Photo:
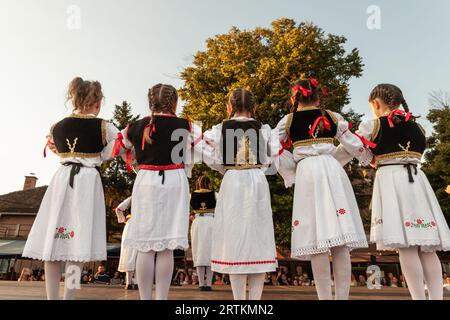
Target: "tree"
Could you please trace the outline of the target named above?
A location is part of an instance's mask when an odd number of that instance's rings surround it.
[[[202,122],[204,130],[226,119],[226,105],[228,93],[233,89],[240,87],[248,88],[256,95],[259,105],[257,112],[257,119],[274,127],[287,110],[285,106],[290,97],[291,84],[300,78],[313,76],[332,93],[323,101],[328,109],[340,112],[349,101],[349,79],[361,76],[363,64],[357,49],[346,52],[344,46],[346,39],[341,36],[326,34],[323,30],[311,23],[297,23],[292,19],[280,19],[273,22],[271,28],[257,28],[253,30],[240,30],[234,26],[227,34],[218,35],[206,41],[207,49],[195,54],[192,66],[186,68],[180,73],[184,84],[180,91],[181,98],[185,101],[184,116]],[[278,177],[269,176],[277,241],[279,245],[287,246],[290,240],[291,211],[292,203],[292,190],[286,190]],[[208,171],[202,166],[194,169],[194,177],[205,172],[214,179],[213,185],[218,186],[221,177]]]
[[[124,160],[120,156],[111,161],[105,162],[102,166],[102,176],[105,193],[107,214],[107,230],[109,241],[114,241],[113,237],[115,233],[121,231],[121,227],[118,225],[115,213],[113,211],[119,203],[131,195],[132,188],[134,183],[135,177],[135,173],[128,174]],[[115,105],[112,122],[119,130],[123,130],[129,123],[137,120],[139,116],[133,116],[131,110],[131,105],[125,101],[120,105]]]
[[[449,93],[441,91],[430,93],[430,101],[431,109],[426,117],[433,125],[433,129],[434,133],[428,138],[428,150],[425,155],[425,162],[423,168],[435,192],[447,220],[450,224],[450,197],[446,190],[450,183],[450,169],[449,165],[450,161],[450,104]]]

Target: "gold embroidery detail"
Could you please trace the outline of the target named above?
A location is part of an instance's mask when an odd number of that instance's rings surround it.
[[[376,163],[380,162],[380,161],[393,159],[402,158],[407,158],[411,157],[412,158],[416,158],[420,160],[422,158],[422,154],[417,152],[407,151],[409,152],[402,151],[401,152],[397,152],[376,156]]]
[[[334,113],[332,111],[328,110],[326,110],[327,114],[331,117],[332,121],[337,125],[338,124],[338,120]]]
[[[194,213],[197,214],[203,215],[206,214],[214,215],[215,211],[214,209],[207,209],[205,210],[193,210]]]
[[[58,153],[58,156],[62,158],[96,158],[101,156],[101,153],[82,153],[76,152],[72,153],[69,152],[65,153]]]
[[[374,122],[374,126],[369,140],[373,142],[377,137],[379,133],[380,129],[380,119],[375,119]]]
[[[335,140],[334,138],[319,138],[317,139],[309,139],[305,140],[297,141],[293,143],[294,148],[298,147],[314,145],[314,144],[327,143],[334,144]]]
[[[293,118],[293,113],[290,113],[287,118],[287,119],[286,123],[285,128],[286,133],[289,137],[290,133],[290,129],[292,124]]]
[[[196,190],[193,192],[198,193],[207,193],[212,191],[208,189],[198,189],[200,190]]]
[[[423,126],[418,123],[417,124],[418,126],[424,136],[426,136],[426,132]]]
[[[239,148],[237,154],[236,153],[235,163],[240,166],[243,165],[253,165],[257,164],[257,159],[252,150],[251,146],[251,142],[249,136],[243,136],[240,142],[239,143]]]
[[[73,144],[73,146],[70,142],[68,138],[66,140],[68,148],[69,148],[71,154],[75,153],[76,143],[77,145],[78,138],[75,138]]]
[[[308,106],[310,107],[305,107],[298,110],[296,111],[299,112],[308,111],[315,110],[319,110],[319,108],[314,106]]]
[[[147,126],[144,130],[143,134],[145,139],[146,143],[151,144],[153,144],[153,140],[151,139],[149,135],[150,131],[149,132],[150,128],[148,127]]]
[[[107,144],[106,135],[107,121],[103,120],[102,121],[101,128],[102,136],[102,140],[103,146],[106,146]]]
[[[320,127],[318,126],[317,125],[316,130],[312,135],[313,139],[317,139],[317,137],[320,131]],[[312,125],[310,125],[309,127],[310,131],[312,129]]]
[[[74,113],[69,116],[71,118],[87,119],[91,119],[96,118],[96,116],[91,114],[78,114]]]
[[[255,165],[248,164],[244,165],[240,165],[228,166],[224,166],[224,169],[227,170],[243,170],[252,169],[261,168],[264,166],[260,165]]]
[[[409,152],[409,150],[411,146],[411,141],[408,141],[407,145],[406,147],[402,146],[404,145],[398,144],[401,149],[405,152]]]
[[[203,210],[207,209],[206,203],[204,202],[201,203],[201,208],[199,209]]]

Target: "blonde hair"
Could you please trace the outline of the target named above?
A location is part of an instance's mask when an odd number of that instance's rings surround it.
[[[76,77],[70,82],[67,94],[67,101],[72,101],[73,106],[74,110],[84,111],[90,108],[97,103],[99,103],[103,98],[102,88],[100,82],[96,81],[85,81],[80,77]]]

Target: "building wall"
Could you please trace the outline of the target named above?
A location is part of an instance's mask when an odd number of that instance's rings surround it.
[[[11,239],[26,239],[30,231],[35,218],[35,214],[25,215],[10,215],[2,214],[0,217],[0,239],[6,240]]]

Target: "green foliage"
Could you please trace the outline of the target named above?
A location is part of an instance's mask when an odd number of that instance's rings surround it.
[[[102,166],[102,178],[105,192],[107,215],[107,232],[109,236],[121,230],[121,226],[118,225],[115,213],[113,211],[121,202],[131,195],[132,188],[134,183],[135,177],[135,173],[128,174],[126,168],[126,163],[122,158],[118,157],[111,161],[105,162]],[[119,130],[123,130],[131,122],[136,121],[139,117],[139,115],[135,116],[132,115],[131,106],[125,101],[120,105],[115,105],[112,122]],[[110,239],[109,241],[115,241]]]
[[[325,87],[334,93],[321,102],[329,109],[340,112],[349,101],[349,88],[348,81],[353,77],[361,76],[363,65],[357,48],[348,52],[344,49],[345,37],[325,33],[322,29],[311,23],[297,23],[292,19],[280,19],[273,22],[271,28],[257,28],[253,30],[240,30],[234,27],[226,34],[218,35],[206,41],[207,49],[195,55],[192,65],[181,72],[181,77],[184,81],[184,85],[180,90],[180,96],[185,103],[183,115],[194,120],[201,121],[205,131],[226,118],[226,105],[229,92],[233,89],[240,87],[248,88],[255,93],[259,104],[257,119],[274,127],[287,112],[285,105],[290,97],[292,83],[301,78],[314,76]],[[292,190],[286,190],[281,180],[277,177],[268,177],[272,194],[272,202],[277,240],[278,245],[285,246],[289,245],[292,208]],[[220,183],[220,176],[210,173],[204,166],[194,169],[193,178],[205,173],[213,179],[213,184],[217,187]],[[359,122],[360,116],[350,110],[348,114]]]
[[[447,194],[446,189],[450,184],[450,108],[449,106],[445,105],[440,108],[431,109],[427,117],[427,118],[433,125],[434,132],[432,136],[428,138],[428,144],[429,148],[425,156],[425,162],[423,168],[435,192],[448,222],[450,223],[450,196]]]

